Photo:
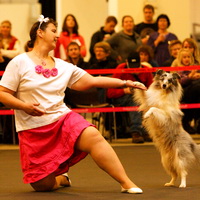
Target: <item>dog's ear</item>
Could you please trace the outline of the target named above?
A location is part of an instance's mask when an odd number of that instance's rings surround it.
[[[180,79],[181,78],[179,74],[178,73],[174,73],[172,74],[173,78],[178,79]]]
[[[161,69],[160,69],[156,71],[156,75],[157,75],[161,76],[165,71]]]

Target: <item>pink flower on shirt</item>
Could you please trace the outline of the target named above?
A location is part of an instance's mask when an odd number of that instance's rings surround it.
[[[51,73],[52,76],[57,76],[58,72],[57,68],[52,68]]]
[[[36,73],[41,74],[43,70],[43,67],[41,65],[37,65],[35,68]]]
[[[49,78],[51,75],[51,70],[49,69],[43,69],[42,72],[43,76],[47,78]]]

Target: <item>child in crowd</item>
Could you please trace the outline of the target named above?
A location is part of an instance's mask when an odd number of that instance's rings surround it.
[[[178,71],[178,72],[180,76],[181,77],[180,82],[183,88],[183,94],[182,103],[190,104],[193,103],[200,103],[200,97],[199,93],[200,89],[200,74],[198,71],[194,70],[187,70],[183,71]],[[200,117],[199,113],[199,109],[183,109],[182,111],[184,112],[183,121],[182,119],[183,126],[186,131],[191,134],[198,133],[200,132],[200,125],[199,121]],[[177,58],[177,62],[178,66],[190,66],[195,65],[195,62],[194,57],[192,53],[189,49],[184,48],[180,50]],[[191,121],[194,119],[196,123],[196,128],[191,126]]]

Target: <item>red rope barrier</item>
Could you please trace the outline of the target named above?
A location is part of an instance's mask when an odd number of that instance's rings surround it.
[[[103,112],[123,112],[136,111],[138,110],[138,106],[134,106],[132,107],[112,107],[98,108],[92,107],[94,108],[76,108],[70,109],[73,111],[79,113],[86,113]],[[181,104],[180,107],[182,109],[191,109],[200,108],[200,103],[195,103],[193,104]],[[12,115],[14,114],[14,110],[9,110],[9,109],[7,110],[0,110],[0,115]]]
[[[116,69],[91,69],[85,70],[89,73],[92,74],[105,74],[122,73],[136,73],[147,72],[145,73],[150,72],[155,72],[159,69],[161,69],[165,71],[183,71],[190,70],[188,71],[193,70],[200,70],[200,66],[198,65],[199,66],[194,66],[178,67],[159,67],[147,68],[149,67],[143,68],[132,68]]]

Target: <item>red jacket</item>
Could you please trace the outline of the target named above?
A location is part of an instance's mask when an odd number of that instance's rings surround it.
[[[66,50],[69,43],[73,41],[77,42],[80,47],[85,46],[85,42],[83,37],[81,35],[73,34],[71,35],[73,36],[69,36],[67,32],[61,32],[60,37],[59,37],[57,42],[56,47],[54,50],[54,56],[58,58],[60,58],[60,53],[59,49],[61,44],[62,44],[65,50]],[[82,49],[81,52],[82,57],[85,57],[86,55],[86,47],[83,51]]]
[[[113,78],[118,78],[124,80],[129,80],[142,82],[146,87],[149,87],[153,80],[153,76],[151,72],[143,73],[136,74],[139,80],[136,80],[133,74],[131,73],[119,73],[113,74]],[[123,88],[109,88],[107,91],[107,97],[110,98],[118,98],[124,95],[125,95]],[[127,67],[126,63],[121,63],[123,64],[119,64],[116,69],[122,69],[127,68]]]

